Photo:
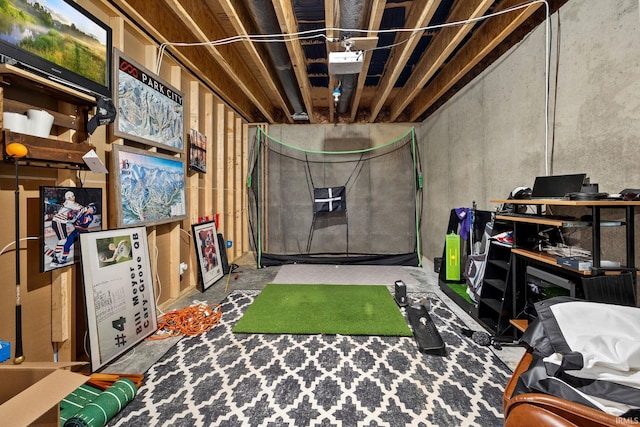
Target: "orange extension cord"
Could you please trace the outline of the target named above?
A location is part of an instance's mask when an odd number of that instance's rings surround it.
[[[146,339],[151,340],[160,340],[182,335],[193,336],[203,333],[207,331],[219,323],[222,315],[222,311],[219,304],[211,304],[199,303],[180,309],[172,310],[162,315],[158,320],[158,332]]]

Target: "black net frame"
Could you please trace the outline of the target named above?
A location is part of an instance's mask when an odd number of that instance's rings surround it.
[[[310,150],[278,141],[258,127],[249,155],[248,204],[251,246],[256,255],[258,267],[296,263],[321,264],[344,264],[421,265],[420,242],[423,178],[414,128],[396,140],[378,146],[342,151]],[[346,210],[334,212],[316,212],[314,208],[314,190],[342,186],[346,189]]]

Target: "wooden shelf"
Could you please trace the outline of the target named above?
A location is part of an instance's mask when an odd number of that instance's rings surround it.
[[[522,223],[545,225],[568,228],[589,227],[593,225],[593,223],[589,221],[582,221],[578,219],[557,219],[547,218],[543,215],[535,215],[531,214],[530,217],[503,215],[497,214],[496,219],[507,221]],[[611,226],[618,226],[625,225],[625,222],[621,221],[600,221],[600,227]]]
[[[491,199],[490,203],[501,204],[534,205],[568,206],[579,206],[590,207],[595,206],[604,207],[611,206],[609,207],[632,206],[640,206],[640,201],[628,201],[611,199],[590,201],[576,200],[552,199],[537,199],[533,200],[521,199]],[[508,219],[510,220],[514,217],[510,217]]]
[[[28,150],[28,154],[18,162],[23,165],[46,166],[50,164],[63,164],[73,168],[82,169],[88,169],[82,157],[94,147],[85,141],[76,143],[61,141],[12,132],[6,129],[2,129],[1,133],[2,147],[5,161],[12,161],[14,160],[6,155],[6,145],[16,142],[25,145]]]
[[[7,64],[0,64],[0,111],[25,114],[30,109],[38,109],[45,110],[54,117],[52,133],[49,137],[45,138],[14,132],[8,129],[3,129],[3,120],[0,119],[0,137],[4,161],[15,161],[6,155],[6,146],[11,143],[19,143],[25,145],[29,153],[18,162],[23,165],[81,169],[88,169],[82,157],[94,147],[87,142],[88,136],[86,126],[89,110],[96,105],[95,97],[54,81]]]
[[[563,223],[563,220],[548,219],[541,216],[537,216],[531,215],[531,218],[527,218],[519,216],[512,216],[496,214],[496,219],[501,220],[515,222],[546,225],[561,227]]]
[[[577,273],[583,275],[591,275],[591,270],[578,270],[574,269],[561,265],[557,263],[557,257],[552,255],[547,254],[542,252],[529,250],[518,248],[512,249],[512,253],[528,258],[547,264],[555,266],[559,268]]]
[[[593,271],[600,272],[607,269],[601,268],[601,231],[602,227],[619,226],[626,226],[626,269],[635,269],[635,252],[634,223],[635,207],[640,205],[640,201],[629,201],[618,199],[590,200],[542,199],[491,199],[490,203],[512,204],[516,206],[527,205],[540,207],[544,205],[585,207],[590,209],[593,221],[586,222],[563,219],[548,219],[541,215],[534,215],[530,217],[502,215],[497,214],[495,218],[513,223],[516,228],[517,224],[546,225],[561,227],[591,227],[593,266],[590,271],[576,270],[557,264],[556,258],[533,251],[513,252],[524,256],[571,271],[577,272],[582,275],[589,275]],[[602,208],[619,209],[625,209],[625,221],[601,221],[601,212]],[[514,246],[518,248],[519,240],[515,238]]]
[[[517,329],[522,332],[525,332],[528,327],[529,323],[529,321],[525,319],[510,319],[510,323]]]

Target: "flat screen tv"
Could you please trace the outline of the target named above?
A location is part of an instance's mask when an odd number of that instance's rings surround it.
[[[61,0],[0,0],[0,61],[25,69],[86,93],[110,97],[111,42],[112,34],[109,27],[73,1]]]

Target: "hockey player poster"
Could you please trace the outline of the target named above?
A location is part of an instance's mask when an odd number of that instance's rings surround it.
[[[41,215],[41,271],[46,272],[73,264],[78,261],[79,253],[77,246],[78,238],[81,233],[93,231],[98,231],[102,229],[102,188],[89,188],[40,186]]]
[[[91,366],[92,371],[97,370],[129,349],[157,330],[157,323],[153,281],[150,263],[146,230],[145,226],[136,228],[116,229],[84,234],[80,236],[87,320],[89,335]]]

